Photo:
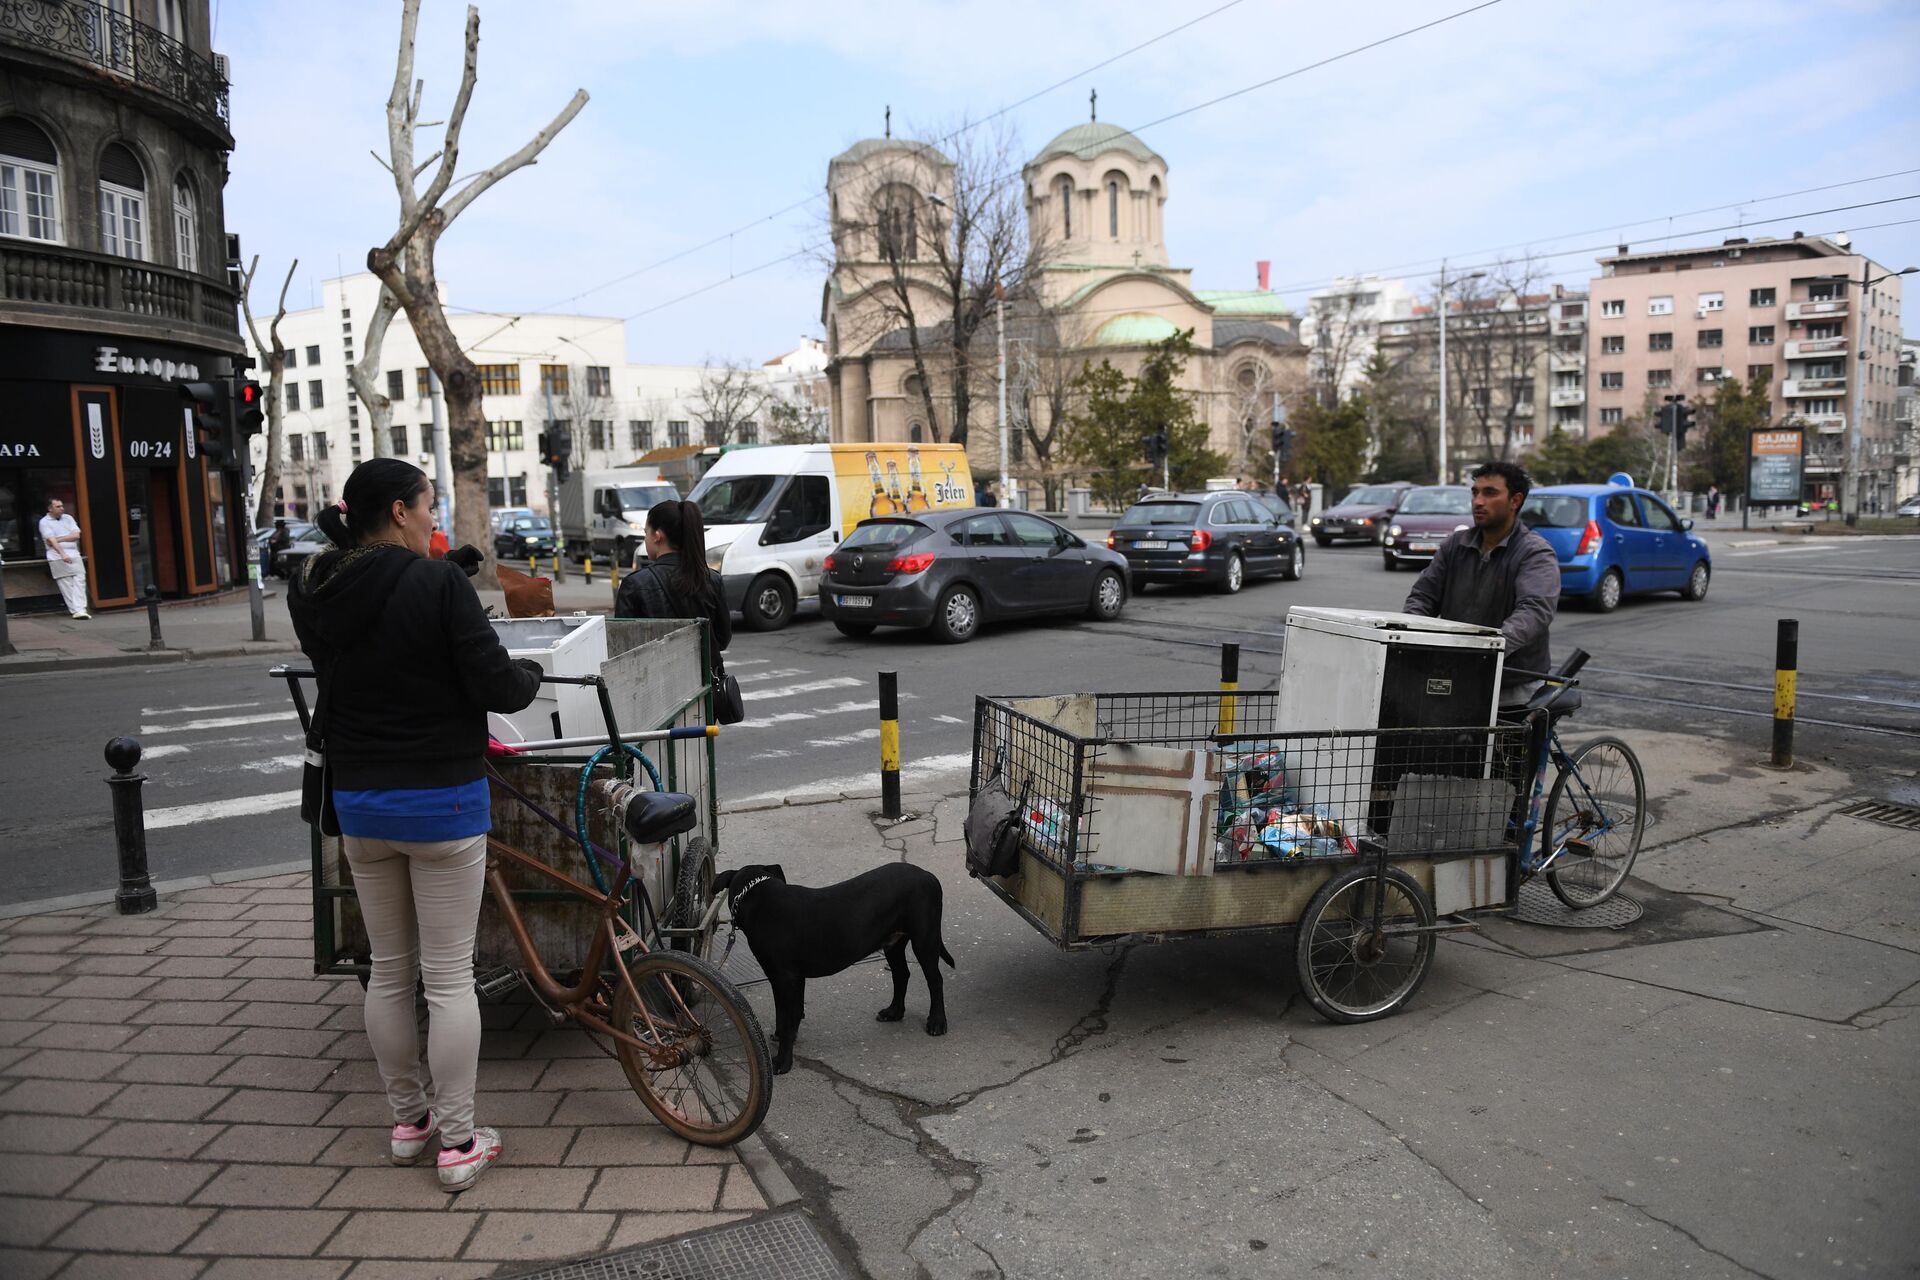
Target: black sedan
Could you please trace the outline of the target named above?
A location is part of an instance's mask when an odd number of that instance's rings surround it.
[[[510,562],[535,557],[545,557],[554,555],[556,545],[554,531],[545,517],[523,515],[504,520],[494,536],[495,555],[498,559]]]
[[[984,622],[1052,614],[1081,614],[1102,622],[1118,618],[1127,598],[1125,559],[1043,518],[1023,512],[970,507],[867,520],[855,527],[824,561],[820,593],[821,611],[845,635],[862,638],[881,625],[928,629],[936,639],[952,644],[970,640]]]
[[[1106,545],[1126,558],[1135,594],[1149,584],[1210,583],[1229,593],[1238,592],[1248,578],[1275,575],[1291,580],[1304,576],[1306,555],[1297,531],[1272,510],[1260,494],[1228,490],[1198,493],[1154,495],[1134,504],[1116,521]]]

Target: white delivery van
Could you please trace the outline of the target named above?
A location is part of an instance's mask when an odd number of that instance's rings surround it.
[[[790,622],[799,601],[817,596],[824,558],[855,525],[869,517],[973,506],[973,485],[964,449],[957,445],[860,443],[763,446],[725,451],[689,496],[700,508],[705,523],[708,564],[721,576],[728,606],[740,612],[747,628],[774,631]]]
[[[560,486],[560,517],[557,523],[571,558],[577,561],[589,554],[602,560],[613,559],[623,568],[631,566],[643,540],[647,511],[658,502],[679,498],[679,491],[654,467],[625,467],[612,469],[571,471]]]

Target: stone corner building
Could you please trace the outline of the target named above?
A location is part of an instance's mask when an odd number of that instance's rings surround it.
[[[0,0],[0,406],[0,552],[8,563],[8,597],[16,605],[57,596],[46,575],[37,522],[51,499],[61,498],[82,526],[91,603],[98,608],[135,603],[151,584],[166,598],[212,593],[244,574],[244,480],[238,469],[210,464],[191,432],[179,382],[214,380],[242,350],[228,265],[222,199],[231,147],[226,66],[210,49],[208,0],[101,0],[97,3]]]
[[[1127,373],[1137,372],[1151,344],[1191,328],[1195,352],[1182,381],[1217,449],[1237,475],[1246,473],[1250,453],[1264,455],[1273,395],[1291,400],[1306,381],[1306,354],[1294,318],[1276,295],[1263,290],[1195,290],[1189,269],[1171,265],[1163,219],[1169,192],[1167,162],[1134,134],[1111,124],[1092,122],[1070,128],[1043,146],[1023,167],[1027,241],[1043,248],[1026,297],[1009,303],[1009,417],[1047,435],[1054,412],[1073,409],[1058,392],[1078,368],[1105,358]],[[945,351],[951,315],[926,237],[952,196],[953,161],[928,143],[888,138],[862,140],[829,162],[828,185],[834,256],[823,297],[833,440],[914,442],[947,438]],[[977,478],[998,473],[994,333],[990,320],[975,337],[971,358],[980,383],[971,405],[968,448]],[[930,428],[893,276],[896,259],[911,290],[920,346],[936,383],[936,420]],[[1024,482],[1060,480],[1064,469],[1044,467],[1017,430],[1011,443],[1011,471]]]

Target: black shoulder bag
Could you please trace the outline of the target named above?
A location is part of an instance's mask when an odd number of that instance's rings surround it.
[[[325,716],[329,693],[339,662],[337,654],[327,669],[325,682],[318,685],[314,711],[309,722],[306,736],[300,814],[302,820],[318,829],[323,836],[336,837],[341,834],[335,804],[332,772],[326,758],[325,735]]]
[[[1020,834],[1031,783],[1030,775],[1017,798],[1007,788],[1004,776],[1006,757],[1004,749],[997,756],[993,772],[976,792],[963,825],[967,870],[972,877],[1009,876],[1019,872]]]
[[[737,679],[726,673],[722,651],[715,645],[711,650],[714,666],[715,696],[715,712],[718,723],[722,725],[738,724],[745,719],[744,699]],[[675,601],[670,582],[658,576],[658,565],[649,560],[647,568],[670,603]]]

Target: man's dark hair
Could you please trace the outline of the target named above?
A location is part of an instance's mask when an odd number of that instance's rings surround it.
[[[1531,491],[1532,481],[1526,470],[1518,464],[1504,461],[1496,461],[1483,464],[1472,471],[1470,478],[1476,480],[1492,476],[1499,476],[1504,480],[1510,494],[1516,496],[1523,496]]]

